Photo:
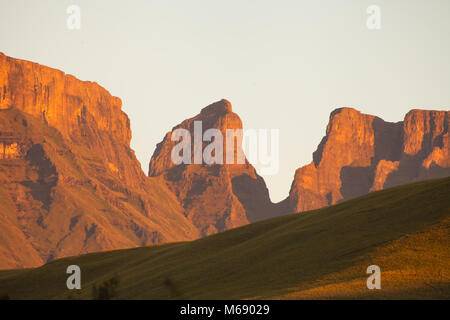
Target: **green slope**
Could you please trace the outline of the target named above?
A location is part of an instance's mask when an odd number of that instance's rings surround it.
[[[450,178],[423,181],[377,192],[333,206],[300,214],[294,214],[264,221],[191,242],[182,242],[150,247],[91,254],[54,261],[40,268],[0,272],[0,294],[7,293],[11,299],[43,299],[92,298],[92,287],[117,276],[119,283],[115,299],[199,299],[300,298],[450,298],[450,234]],[[80,265],[82,272],[82,290],[75,293],[66,289],[66,267],[72,264]],[[382,272],[382,290],[368,290],[366,286],[366,268],[372,264],[380,265]]]

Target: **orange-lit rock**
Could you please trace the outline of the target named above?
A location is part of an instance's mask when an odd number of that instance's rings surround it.
[[[292,211],[304,211],[318,208],[362,195],[377,190],[422,179],[441,177],[450,175],[449,140],[449,112],[443,111],[413,110],[406,115],[403,122],[393,123],[386,122],[377,117],[360,113],[359,111],[349,108],[343,108],[332,111],[325,136],[314,154],[312,163],[297,170],[287,202]]]
[[[371,186],[370,191],[373,191],[382,190],[385,184],[387,179],[391,173],[398,170],[399,165],[399,161],[380,160],[377,165],[375,171],[373,183],[372,188]]]
[[[17,158],[20,156],[19,153],[18,143],[14,142],[12,143],[0,142],[0,159],[12,159]]]
[[[450,175],[450,157],[449,111],[411,110],[402,122],[390,123],[350,108],[337,109],[331,115],[326,134],[313,156],[313,162],[297,170],[288,199],[272,205],[264,181],[247,160],[240,164],[207,165],[203,164],[175,165],[171,159],[171,152],[176,142],[171,141],[172,129],[157,147],[150,162],[149,177],[143,173],[130,145],[131,133],[129,119],[121,109],[121,101],[96,83],[81,81],[60,71],[34,63],[8,57],[0,54],[0,269],[37,266],[57,258],[104,250],[134,247],[166,242],[192,239],[281,214],[314,209],[358,196],[368,192],[416,180]],[[226,129],[241,129],[242,123],[227,100],[221,100],[205,108],[197,115],[173,128],[185,128],[192,133],[194,120],[202,120],[204,130],[217,127],[226,137]],[[238,143],[232,151],[235,157],[242,150]]]
[[[109,94],[109,92],[95,82],[81,81],[76,78],[61,71],[27,61],[12,58],[0,53],[0,109],[15,108],[41,119],[45,123],[57,129],[67,141],[80,143],[93,150],[107,163],[109,162],[119,169],[117,173],[127,184],[136,186],[142,182],[142,178],[137,181],[136,177],[141,169],[134,160],[133,151],[129,152],[129,145],[131,138],[131,133],[128,116],[121,109],[121,100]]]
[[[242,150],[241,144],[236,143],[230,149],[235,156],[235,163],[227,165],[226,156],[227,142],[225,138],[227,129],[242,129],[242,123],[238,115],[232,112],[231,102],[225,100],[221,100],[202,109],[198,115],[184,121],[172,129],[158,145],[150,161],[149,172],[150,177],[161,177],[165,180],[168,187],[176,195],[183,207],[185,216],[197,226],[203,235],[208,235],[256,221],[276,215],[276,211],[269,198],[269,194],[264,181],[256,172],[252,165],[245,159],[245,164],[236,164],[236,154]],[[211,128],[219,129],[222,133],[224,146],[223,164],[194,164],[194,147],[192,143],[191,164],[175,165],[171,158],[171,151],[178,142],[171,141],[173,131],[180,128],[188,130],[194,138],[194,121],[202,121],[203,132]],[[204,143],[200,146],[203,148],[208,144]]]
[[[81,81],[60,71],[30,62],[7,57],[0,53],[0,211],[0,269],[37,266],[57,258],[104,250],[135,247],[170,241],[188,240],[198,238],[200,234],[195,226],[183,214],[183,210],[176,198],[160,179],[147,177],[142,171],[133,151],[129,146],[131,135],[128,117],[121,109],[121,101],[96,83]]]

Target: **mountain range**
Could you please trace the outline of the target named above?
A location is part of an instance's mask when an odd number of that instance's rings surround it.
[[[331,113],[325,135],[313,155],[313,161],[295,172],[289,196],[279,203],[272,203],[265,182],[248,160],[241,164],[189,164],[175,165],[171,160],[171,152],[175,143],[171,138],[173,131],[182,128],[192,132],[194,121],[202,121],[204,129],[215,128],[223,132],[244,127],[228,100],[220,100],[202,109],[199,114],[176,125],[157,146],[151,159],[147,176],[143,171],[130,145],[131,135],[130,120],[121,109],[122,102],[96,83],[79,80],[58,70],[27,61],[12,58],[0,53],[0,269],[35,267],[59,258],[106,250],[128,248],[195,239],[273,217],[325,207],[375,191],[419,180],[450,176],[450,156],[449,111],[411,110],[401,122],[391,123],[351,108],[340,108]]]

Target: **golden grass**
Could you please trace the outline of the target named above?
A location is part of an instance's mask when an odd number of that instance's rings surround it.
[[[120,279],[116,298],[121,299],[378,299],[429,299],[446,299],[450,298],[449,279],[450,262],[449,255],[450,178],[423,181],[373,193],[334,206],[300,214],[289,215],[256,223],[191,242],[182,242],[150,247],[97,253],[57,260],[39,268],[0,272],[0,293],[7,293],[13,299],[64,299],[73,298],[92,299],[92,287],[116,276]],[[80,265],[82,272],[82,290],[75,294],[66,289],[66,267],[71,264]],[[366,285],[366,267],[372,264],[379,265],[382,271],[381,290],[367,290]]]
[[[366,255],[360,264],[351,267],[341,272],[329,275],[325,278],[319,280],[314,283],[314,288],[293,288],[290,293],[276,298],[279,299],[384,299],[388,298],[401,299],[422,299],[426,298],[443,299],[450,299],[450,256],[449,252],[450,244],[450,219],[446,218],[440,225],[434,226],[423,232],[404,236],[385,245],[377,247],[374,251]],[[368,290],[366,284],[367,276],[361,276],[365,271],[365,267],[373,264],[382,266],[382,290]]]

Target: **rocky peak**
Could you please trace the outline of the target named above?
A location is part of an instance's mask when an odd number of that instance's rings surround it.
[[[434,147],[443,147],[443,136],[448,133],[449,123],[449,112],[443,111],[434,111],[414,109],[408,112],[405,117],[403,124],[404,129],[403,152],[408,155],[415,156],[421,151],[427,153],[431,152]]]
[[[96,83],[79,80],[60,71],[34,63],[8,57],[0,53],[0,199],[0,210],[4,218],[0,222],[0,269],[37,266],[56,258],[103,250],[127,248],[163,242],[194,239],[200,235],[197,229],[183,214],[183,209],[161,180],[146,177],[129,145],[131,134],[128,117],[121,109],[121,101]]]
[[[66,137],[83,134],[83,126],[91,117],[96,120],[98,130],[109,134],[115,139],[125,144],[129,144],[131,136],[128,117],[121,110],[122,103],[120,98],[112,96],[106,89],[94,82],[82,81],[61,71],[44,66],[28,61],[16,59],[0,54],[0,81],[2,88],[0,98],[0,109],[7,109],[13,107],[40,118],[51,126],[55,127]]]
[[[233,112],[230,101],[223,99],[202,109],[200,113],[192,118],[185,120],[173,128],[158,145],[150,161],[149,170],[149,177],[162,177],[177,197],[185,210],[185,214],[199,229],[204,236],[272,216],[274,211],[264,180],[257,174],[253,166],[245,158],[242,164],[234,163],[228,164],[224,158],[223,164],[195,164],[193,158],[190,164],[175,165],[171,158],[171,151],[178,142],[170,140],[175,129],[187,129],[193,139],[195,121],[201,121],[203,132],[211,128],[217,129],[223,134],[224,154],[227,148],[226,133],[227,129],[242,129],[242,122],[238,115]],[[231,149],[235,154],[242,151],[241,141],[236,139]],[[201,144],[202,149],[210,142]],[[194,142],[192,142],[192,155],[194,152]]]
[[[214,117],[219,117],[227,113],[231,113],[232,111],[232,107],[231,103],[227,100],[225,99],[221,99],[221,100],[211,104],[201,110],[200,114],[205,117],[211,116]]]
[[[195,134],[195,122],[201,122],[201,135],[209,129],[216,129],[221,132],[223,139],[223,149],[224,155],[223,163],[226,164],[226,156],[225,151],[227,147],[226,133],[227,129],[242,129],[242,122],[240,118],[236,113],[232,112],[232,107],[229,101],[222,99],[202,109],[200,113],[194,117],[183,121],[178,125],[172,128],[172,131],[167,133],[162,142],[157,145],[154,153],[150,161],[149,168],[149,176],[157,176],[169,169],[175,166],[171,158],[172,149],[180,142],[176,141],[172,141],[172,133],[178,129],[185,129],[189,131],[191,140],[191,164],[195,164],[194,157],[195,149],[196,145],[194,140]],[[236,138],[232,150],[236,153],[242,150],[242,146]],[[202,151],[208,143],[203,141],[201,145]]]
[[[61,71],[44,66],[28,61],[16,59],[0,54],[0,109],[7,109],[14,108],[39,119],[44,123],[58,130],[66,141],[82,145],[99,154],[108,170],[122,179],[126,184],[136,187],[141,184],[144,178],[139,165],[135,160],[134,153],[129,151],[131,136],[129,117],[121,109],[122,103],[120,99],[111,95],[107,90],[94,82],[82,81]]]
[[[404,121],[396,123],[387,122],[375,116],[364,114],[352,108],[341,108],[335,110],[330,114],[330,118],[325,135],[313,155],[313,163],[300,168],[296,172],[289,196],[287,200],[292,211],[304,211],[318,208],[362,195],[368,192],[420,179],[445,176],[450,175],[448,151],[449,147],[449,111],[412,110],[406,115]]]
[[[329,165],[334,162],[338,165],[347,165],[356,161],[362,164],[368,163],[373,155],[369,150],[374,143],[372,123],[375,117],[369,115],[363,114],[355,109],[351,108],[340,108],[333,111],[330,116],[326,131],[326,135],[322,140],[318,148],[313,154],[313,161],[316,167]],[[333,150],[337,146],[339,146],[341,154],[335,154]],[[355,155],[360,152],[362,153],[357,156]],[[323,157],[325,153],[328,157]]]

